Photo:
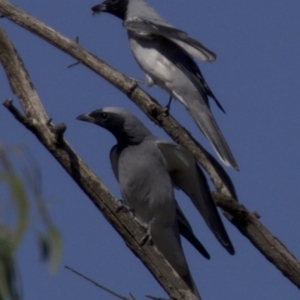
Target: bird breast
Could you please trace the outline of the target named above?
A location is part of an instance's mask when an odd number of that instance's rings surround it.
[[[173,74],[176,68],[169,59],[162,55],[159,50],[160,45],[159,41],[156,41],[155,38],[143,38],[129,34],[129,39],[132,52],[137,62],[142,69],[147,75],[151,77],[155,84],[160,85],[163,89],[167,82],[172,82]]]
[[[120,157],[119,162],[119,178],[122,196],[125,203],[134,209],[136,215],[140,220],[142,222],[147,224],[155,218],[164,220],[162,222],[173,223],[175,216],[175,202],[173,192],[173,188],[171,179],[161,159],[160,154],[154,147],[129,147],[128,152],[124,151]],[[147,157],[152,157],[152,159],[147,159]]]

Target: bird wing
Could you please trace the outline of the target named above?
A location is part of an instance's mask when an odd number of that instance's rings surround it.
[[[124,27],[128,30],[133,32],[138,35],[143,36],[150,36],[157,35],[162,36],[172,41],[181,47],[187,52],[191,55],[196,57],[201,60],[204,61],[212,62],[216,60],[216,55],[199,42],[196,40],[188,36],[186,32],[179,30],[167,24],[159,23],[153,21],[145,18],[135,17],[130,18],[123,22]]]
[[[211,97],[215,102],[220,110],[224,112],[225,114],[225,111],[221,104],[217,99],[209,87],[204,78],[198,66],[194,60],[188,55],[176,55],[176,57],[172,58],[172,62],[188,77],[197,89],[202,96],[202,97],[206,102],[207,106],[209,107],[207,96]]]
[[[210,259],[210,255],[202,244],[197,238],[194,233],[190,224],[185,216],[182,211],[177,202],[176,203],[176,218],[178,223],[179,231],[180,234],[185,237],[185,239],[189,241],[205,258]]]
[[[118,167],[119,155],[117,151],[117,145],[116,145],[112,147],[110,153],[110,160],[112,169],[115,176],[117,180],[118,181],[119,181],[118,174]]]
[[[175,185],[184,191],[189,197],[197,209],[203,217],[206,223],[219,241],[227,250],[231,254],[235,253],[234,249],[228,236],[218,212],[215,204],[210,192],[207,181],[205,176],[197,164],[193,155],[183,147],[172,142],[159,140],[156,144],[158,148],[162,153],[165,165]]]

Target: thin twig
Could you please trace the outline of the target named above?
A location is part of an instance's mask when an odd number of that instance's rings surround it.
[[[134,300],[134,298],[128,298],[124,296],[119,294],[108,288],[97,282],[72,268],[68,266],[65,266],[65,268],[76,274],[81,277],[95,285],[100,288],[114,296],[120,299],[125,300]]]

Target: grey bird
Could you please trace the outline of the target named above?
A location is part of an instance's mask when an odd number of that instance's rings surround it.
[[[129,41],[132,52],[137,62],[146,75],[146,85],[151,86],[155,84],[168,92],[171,100],[173,97],[181,102],[188,110],[194,119],[200,129],[210,142],[218,155],[225,165],[230,166],[238,170],[238,166],[211,112],[209,104],[208,97],[212,98],[220,109],[225,112],[221,105],[212,92],[202,75],[198,66],[191,56],[194,56],[203,61],[213,61],[217,58],[214,53],[184,32],[175,28],[166,22],[155,10],[142,0],[107,0],[100,4],[92,7],[93,13],[102,12],[107,12],[112,14],[123,20],[123,24],[128,32]]]
[[[177,204],[174,195],[174,186],[182,190],[189,196],[209,227],[223,246],[227,249],[230,254],[234,254],[234,249],[227,234],[210,193],[206,178],[198,166],[192,154],[183,147],[172,142],[159,140],[132,114],[125,109],[113,107],[108,107],[78,116],[78,120],[86,121],[100,126],[111,132],[117,140],[117,144],[110,150],[110,159],[113,171],[119,183],[123,200],[126,205],[133,209],[135,216],[140,223],[146,226],[153,242],[166,258],[172,266],[199,298],[197,290],[189,270],[181,245],[179,233],[181,234],[198,249],[201,254],[209,259],[209,254],[195,236],[189,223]]]

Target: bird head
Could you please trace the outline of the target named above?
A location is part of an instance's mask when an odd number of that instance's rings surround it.
[[[106,12],[114,15],[118,17],[123,20],[125,20],[127,8],[129,1],[130,0],[107,0],[99,4],[92,7],[93,15],[98,14],[96,13]]]
[[[105,107],[107,108],[98,109],[91,112],[80,115],[75,119],[88,122],[95,124],[104,128],[111,132],[117,139],[118,143],[127,144],[138,144],[144,140],[148,136],[152,136],[151,132],[131,113],[123,108],[115,107]]]

